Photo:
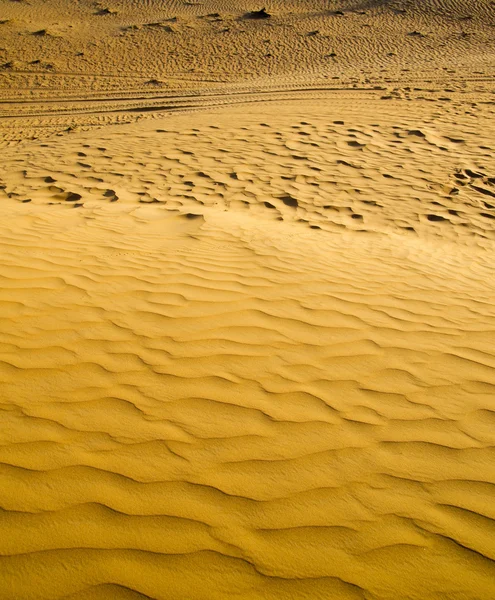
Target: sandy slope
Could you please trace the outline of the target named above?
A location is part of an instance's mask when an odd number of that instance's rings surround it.
[[[113,2],[1,2],[6,63],[2,79],[0,205],[0,589],[1,600],[151,598],[171,600],[243,599],[490,600],[495,596],[494,456],[495,394],[495,132],[490,2],[283,2],[266,5],[273,17],[262,23],[241,18],[246,11],[261,7],[246,3]],[[333,31],[309,36],[338,49],[328,68],[299,31]],[[267,38],[280,54],[270,74],[259,52]],[[231,49],[246,52],[245,33],[253,53],[239,71]],[[177,52],[177,61],[158,61],[158,51]],[[85,63],[75,64],[76,46],[84,46]],[[194,73],[186,79],[186,56],[191,56]],[[49,35],[29,35],[45,27]]]

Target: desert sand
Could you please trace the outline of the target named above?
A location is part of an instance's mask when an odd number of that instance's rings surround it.
[[[321,600],[494,600],[495,582],[495,4],[489,0],[276,0],[263,6],[250,0],[136,1],[0,0],[0,599]]]

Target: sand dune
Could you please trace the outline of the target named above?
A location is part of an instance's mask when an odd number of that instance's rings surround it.
[[[0,230],[0,599],[241,599],[492,600],[495,594],[494,426],[495,422],[495,191],[492,5],[488,2],[273,2],[265,7],[271,18],[247,18],[262,7],[246,2],[76,2],[2,2]]]

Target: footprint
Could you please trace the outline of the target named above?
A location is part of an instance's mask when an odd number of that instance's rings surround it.
[[[440,222],[447,221],[449,220],[440,215],[432,214],[425,215],[427,216],[428,221],[433,222]]]
[[[290,195],[286,195],[281,197],[280,198],[285,205],[294,208],[298,208],[299,204],[296,198],[295,198]]]
[[[479,172],[472,171],[471,169],[465,169],[464,172],[467,176],[473,179],[477,179],[485,177],[484,176],[484,174]]]
[[[67,192],[65,199],[66,202],[76,202],[82,198],[83,197],[79,194],[74,192]]]
[[[495,192],[493,192],[487,189],[481,187],[477,185],[471,184],[472,189],[473,189],[484,195],[489,196],[495,198]]]

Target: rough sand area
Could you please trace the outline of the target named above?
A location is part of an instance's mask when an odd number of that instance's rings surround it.
[[[313,600],[493,600],[495,592],[495,74],[493,1],[273,2],[266,5],[270,18],[254,19],[248,12],[262,8],[249,2],[81,2],[0,0],[0,329],[0,599]]]

